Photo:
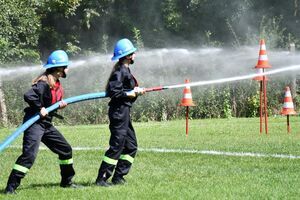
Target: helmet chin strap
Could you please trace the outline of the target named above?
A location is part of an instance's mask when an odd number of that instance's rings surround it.
[[[56,72],[58,73],[56,74],[62,78],[66,78],[67,76],[66,72],[65,71],[64,69],[63,71]],[[48,69],[49,74],[50,73],[54,73],[50,71],[54,70],[56,69]]]
[[[61,77],[64,78],[68,77],[67,76],[67,74],[65,70],[67,70],[66,66],[62,72],[63,73]]]
[[[124,61],[129,64],[134,64],[134,59],[133,61],[132,57],[128,57],[130,58],[126,57],[123,61],[124,63]]]
[[[126,58],[129,62],[129,64],[134,64],[134,60],[132,59],[132,55],[128,58],[127,56]]]
[[[66,78],[67,76],[67,75],[64,71],[62,77],[62,78]]]

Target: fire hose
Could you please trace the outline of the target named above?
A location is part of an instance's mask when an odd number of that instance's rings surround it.
[[[20,126],[0,144],[0,152],[1,152],[11,143],[23,132],[28,128],[34,123],[40,119],[40,117],[39,113],[37,113],[31,118]],[[78,102],[95,99],[101,98],[105,98],[106,97],[106,93],[105,92],[102,92],[98,93],[94,93],[86,94],[78,96],[72,97],[63,100],[68,104],[72,104]],[[59,108],[59,103],[61,102],[58,102],[45,109],[49,112],[47,113],[49,113]]]
[[[18,127],[15,131],[4,140],[0,145],[0,153],[9,145],[22,133],[27,129],[33,124],[40,119],[40,117],[39,113],[38,113]],[[63,100],[65,103],[70,104],[76,103],[78,102],[96,99],[105,98],[107,97],[105,92],[101,92],[99,93],[91,93],[78,96],[71,97]],[[61,102],[57,102],[46,109],[49,113],[59,108],[59,103]],[[166,88],[163,87],[154,87],[152,88],[148,88],[144,90],[147,92],[157,91],[162,90]]]

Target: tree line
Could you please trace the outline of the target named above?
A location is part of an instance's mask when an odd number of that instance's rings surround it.
[[[213,46],[227,46],[238,47],[242,45],[257,44],[260,37],[267,40],[269,48],[286,48],[289,43],[296,43],[296,49],[299,45],[299,19],[299,0],[289,0],[285,1],[275,0],[216,0],[212,1],[204,0],[101,0],[94,1],[84,0],[0,0],[0,64],[31,63],[38,62],[43,59],[52,51],[56,49],[65,49],[71,56],[88,55],[93,52],[111,53],[115,41],[120,38],[127,37],[133,40],[139,48],[160,48],[186,46],[190,47]]]

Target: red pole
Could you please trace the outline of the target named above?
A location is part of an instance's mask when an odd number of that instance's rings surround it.
[[[262,101],[263,95],[262,97],[263,89],[263,84],[261,80],[260,82],[260,134],[262,134],[262,122],[263,124],[262,120],[263,110],[262,105]]]
[[[267,101],[266,86],[266,76],[263,76],[263,81],[264,97],[264,110],[265,114],[264,112],[265,116],[265,133],[268,134],[268,120],[267,105]]]
[[[187,106],[186,109],[186,138],[188,135],[188,122],[189,110],[189,106]]]
[[[289,134],[290,132],[290,126],[289,119],[289,115],[287,115],[287,130]]]
[[[146,92],[158,91],[166,89],[168,89],[162,86],[157,86],[159,87],[145,88]]]

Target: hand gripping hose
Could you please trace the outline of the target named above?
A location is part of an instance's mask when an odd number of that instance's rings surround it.
[[[39,113],[37,113],[31,118],[23,124],[20,126],[0,144],[0,153],[9,145],[22,133],[33,124],[40,119],[40,117]],[[98,93],[91,93],[73,97],[72,97],[62,100],[68,104],[71,104],[83,101],[89,100],[102,98],[106,98],[107,97],[105,92],[102,92]],[[168,89],[164,87],[160,86],[158,87],[148,88],[144,89],[146,90],[146,92],[158,91],[166,89]],[[45,109],[49,112],[49,113],[59,108],[59,102],[58,102]]]

